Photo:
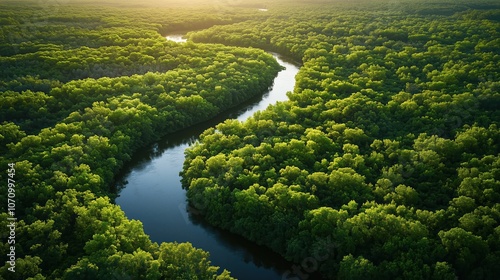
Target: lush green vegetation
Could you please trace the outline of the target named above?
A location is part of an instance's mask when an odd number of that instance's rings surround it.
[[[79,2],[73,4],[49,6],[33,2],[0,4],[0,145],[1,182],[7,182],[8,163],[15,163],[16,203],[16,273],[8,272],[9,264],[4,262],[0,270],[3,279],[231,279],[227,271],[221,272],[210,264],[207,253],[186,244],[157,244],[150,241],[139,221],[130,221],[109,197],[114,198],[113,177],[136,149],[162,136],[208,119],[268,89],[280,67],[270,55],[261,50],[214,45],[169,43],[160,34],[179,29],[208,27],[216,23],[230,23],[250,17],[257,12],[240,12],[234,18],[211,12],[210,7],[200,8],[156,9],[149,7],[92,6]],[[2,183],[0,227],[7,228],[7,191]],[[2,242],[2,252],[8,253],[10,244]]]
[[[500,4],[492,2],[442,1],[378,1],[374,3],[335,3],[329,6],[322,1],[310,1],[323,4],[270,8],[268,20],[252,20],[190,33],[190,38],[196,42],[217,42],[231,45],[260,47],[280,51],[303,61],[294,92],[289,94],[290,101],[276,104],[245,122],[230,120],[204,132],[199,142],[187,151],[183,174],[183,186],[187,189],[190,202],[214,225],[228,229],[260,244],[264,244],[289,259],[302,264],[302,275],[317,270],[330,279],[495,279],[500,272],[500,113]],[[325,243],[330,243],[325,254]]]
[[[16,162],[16,274],[8,272],[9,263],[0,268],[1,277],[9,279],[231,279],[229,273],[211,265],[207,253],[186,244],[153,244],[138,221],[130,221],[113,202],[113,177],[136,149],[160,137],[209,118],[267,89],[279,68],[270,55],[256,49],[192,43],[180,44],[165,41],[161,35],[178,30],[203,30],[190,33],[190,40],[278,51],[303,62],[294,92],[289,93],[290,101],[276,104],[243,123],[233,120],[206,131],[196,145],[187,151],[182,180],[190,202],[213,224],[267,246],[300,265],[285,277],[302,276],[318,270],[328,278],[494,279],[500,272],[500,133],[499,129],[500,85],[500,6],[495,1],[367,0],[350,1],[308,0],[299,5],[292,0],[269,1],[155,1],[135,3],[111,0],[96,6],[81,0],[60,4],[29,1],[5,1],[0,4],[0,162],[6,171],[9,162]],[[8,228],[7,203],[1,203],[0,227]],[[7,183],[7,172],[0,172],[0,180]],[[7,191],[0,192],[0,201],[7,201]],[[2,243],[2,253],[10,250],[8,243]],[[255,10],[261,7],[269,8],[266,13]]]

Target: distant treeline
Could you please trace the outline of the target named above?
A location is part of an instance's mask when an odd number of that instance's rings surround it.
[[[262,50],[188,43],[183,45],[167,41],[159,34],[179,28],[196,28],[241,20],[252,12],[229,18],[201,9],[168,10],[104,7],[71,4],[54,7],[39,14],[42,4],[21,2],[0,4],[0,151],[1,181],[7,183],[9,163],[15,163],[15,215],[16,219],[15,274],[9,271],[10,263],[3,263],[0,272],[2,279],[232,279],[227,272],[210,265],[207,252],[194,248],[189,244],[154,244],[145,233],[140,222],[128,220],[121,209],[112,203],[114,176],[137,149],[165,135],[208,119],[250,98],[266,92],[281,67],[271,56]],[[0,225],[2,229],[2,254],[11,252],[5,233],[7,228],[7,190],[0,192]]]
[[[288,54],[303,61],[294,92],[289,93],[290,101],[279,103],[255,115],[246,122],[228,121],[204,132],[199,142],[187,151],[182,178],[190,203],[199,210],[211,224],[231,230],[257,243],[266,245],[299,265],[299,272],[288,274],[289,280],[318,270],[330,279],[495,279],[500,272],[500,147],[499,113],[500,103],[500,4],[488,2],[466,5],[461,1],[454,3],[383,1],[371,6],[363,6],[352,2],[336,7],[303,5],[268,11],[275,14],[266,20],[247,21],[190,33],[189,38],[196,42],[211,42],[271,49]]]

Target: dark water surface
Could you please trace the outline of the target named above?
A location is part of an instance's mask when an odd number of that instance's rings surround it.
[[[215,119],[195,126],[166,137],[154,144],[139,150],[117,178],[117,182],[122,182],[116,202],[124,211],[129,219],[139,220],[143,223],[146,234],[150,235],[152,242],[190,242],[196,247],[209,252],[212,264],[230,270],[233,277],[244,280],[257,279],[281,279],[284,272],[290,269],[292,264],[286,261],[282,257],[268,249],[254,244],[239,236],[223,230],[208,225],[204,220],[188,211],[186,200],[186,193],[181,186],[179,173],[182,169],[184,158],[184,150],[196,141],[199,134],[208,128],[229,118],[244,120],[257,111],[264,109],[278,101],[287,100],[286,92],[293,90],[298,67],[279,58],[277,54],[273,54],[279,63],[286,68],[275,78],[273,88],[263,96],[257,97],[238,108],[224,114]],[[183,42],[182,35],[166,38],[179,42]]]

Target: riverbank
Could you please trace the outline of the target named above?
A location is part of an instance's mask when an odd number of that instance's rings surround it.
[[[273,54],[278,63],[285,68],[275,78],[273,87],[269,92],[219,116],[215,120],[202,123],[166,137],[152,145],[138,151],[127,168],[126,172],[120,175],[119,181],[126,182],[122,187],[116,202],[125,212],[128,218],[140,220],[143,224],[145,231],[154,242],[190,242],[196,247],[210,252],[212,263],[231,271],[233,276],[243,280],[248,279],[280,279],[282,274],[289,269],[291,264],[269,249],[248,241],[241,237],[213,227],[189,212],[186,202],[186,192],[181,187],[179,173],[182,169],[185,149],[195,142],[203,131],[229,118],[236,118],[243,121],[257,111],[262,110],[279,101],[287,100],[286,92],[293,90],[295,76],[299,69],[296,65],[287,62],[281,59],[278,54]]]

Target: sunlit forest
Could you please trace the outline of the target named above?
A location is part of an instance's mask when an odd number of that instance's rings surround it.
[[[226,268],[212,265],[209,253],[186,243],[153,243],[138,220],[130,220],[114,201],[117,195],[115,177],[138,149],[168,135],[210,119],[267,91],[282,68],[267,51],[277,52],[302,64],[288,101],[280,102],[254,114],[247,121],[227,120],[203,132],[198,141],[186,151],[181,180],[189,202],[211,225],[233,232],[280,254],[299,268],[283,275],[283,279],[312,279],[308,273],[318,272],[326,279],[495,279],[500,273],[500,5],[497,1],[435,0],[311,0],[111,1],[23,1],[0,1],[0,218],[3,256],[10,253],[15,245],[15,273],[7,261],[0,268],[0,279],[234,279]],[[15,176],[15,215],[10,212],[7,182]],[[187,33],[188,42],[180,44],[165,39],[165,35],[177,32]],[[12,216],[16,217],[15,244],[8,242],[8,227]]]

